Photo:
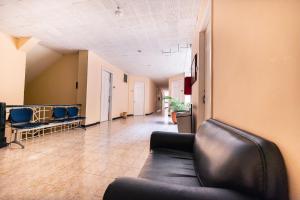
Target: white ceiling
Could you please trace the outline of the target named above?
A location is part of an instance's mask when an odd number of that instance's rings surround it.
[[[0,0],[0,30],[17,37],[22,36],[32,36],[41,40],[43,45],[63,51],[84,49],[92,50],[111,63],[123,69],[129,73],[148,76],[161,84],[166,83],[166,78],[184,71],[190,64],[190,50],[186,48],[180,48],[178,53],[178,46],[183,47],[191,43],[201,0]],[[123,16],[115,16],[114,13],[118,4],[121,8]],[[161,51],[169,51],[170,49],[175,52],[170,55],[163,55]],[[137,50],[143,50],[138,54]]]

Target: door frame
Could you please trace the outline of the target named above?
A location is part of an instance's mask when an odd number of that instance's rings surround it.
[[[133,97],[133,115],[136,116],[144,116],[146,112],[145,107],[145,102],[146,98],[145,97],[146,93],[145,88],[145,82],[143,81],[134,81]],[[143,114],[141,115],[135,115],[135,84],[138,83],[143,83],[144,87],[144,94],[143,109]]]
[[[211,26],[209,23],[204,31],[204,41],[205,45],[204,50],[205,61],[204,65],[205,77],[205,116],[205,120],[212,118],[213,108],[212,97],[213,93],[212,82],[213,78],[212,73],[212,54],[211,49],[212,51],[211,32]]]
[[[212,19],[211,21],[212,15],[211,17],[212,8],[211,1],[208,1],[208,8],[206,12],[205,18],[203,26],[204,28],[202,31],[204,39],[203,47],[204,65],[204,82],[205,86],[204,90],[205,100],[205,108],[204,119],[206,120],[212,118],[213,118],[213,61],[212,56],[213,58],[212,50],[213,46],[212,37],[212,31],[213,33],[212,26]]]
[[[177,88],[179,89],[178,93],[179,91],[179,99],[177,100],[185,102],[183,101],[185,101],[184,88],[184,78],[178,78],[176,79],[171,80],[171,85],[172,83],[171,90],[171,95],[174,99],[175,98],[174,93],[174,82],[181,82],[178,84],[181,84],[182,88]]]
[[[102,121],[101,117],[102,107],[102,95],[103,93],[102,88],[103,78],[103,74],[104,72],[109,74],[110,76],[109,93],[109,102],[108,117],[108,121],[111,121],[112,119],[112,91],[113,77],[113,73],[105,69],[102,69],[101,72],[101,84],[100,101],[100,122],[105,122],[103,121]]]

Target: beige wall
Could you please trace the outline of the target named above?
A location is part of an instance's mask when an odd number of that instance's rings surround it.
[[[86,50],[82,50],[80,51],[79,52],[78,63],[77,82],[78,80],[77,99],[77,103],[80,104],[81,104],[81,115],[86,116],[86,103],[87,85],[87,80],[88,62],[88,51]]]
[[[156,88],[157,88],[155,84],[152,80],[148,78],[143,76],[139,76],[129,75],[128,84],[129,82],[129,86],[128,107],[128,112],[129,114],[133,114],[134,112],[134,106],[133,102],[134,98],[134,85],[136,81],[140,81],[145,83],[145,114],[149,114],[156,111]]]
[[[112,118],[119,117],[121,112],[128,112],[128,83],[123,82],[123,76],[125,72],[107,62],[100,57],[96,54],[90,51],[88,53],[88,62],[87,85],[86,108],[86,114],[87,118],[86,123],[87,124],[95,123],[100,121],[101,101],[101,71],[105,70],[112,73],[113,77],[112,102]]]
[[[300,1],[296,0],[285,1],[277,0],[270,1],[264,0],[241,1],[231,0],[214,0],[213,5],[213,103],[213,117],[224,122],[249,131],[275,142],[279,147],[283,154],[288,170],[291,198],[293,200],[300,200],[300,148],[299,144],[300,138],[299,128],[300,116],[300,44]]]
[[[19,104],[23,104],[24,94],[25,76],[26,56],[25,52],[16,49],[15,39],[11,37],[0,32],[0,71],[1,75],[0,80],[0,102],[6,102],[6,104],[14,105]]]
[[[148,107],[146,107],[146,114],[149,114],[155,112],[157,108],[156,109],[157,105],[157,87],[154,82],[150,79],[149,80],[149,98],[148,96],[149,102]]]
[[[163,88],[160,88],[160,87],[156,89],[156,97],[157,95],[156,102],[156,110],[164,111],[163,110]]]
[[[45,70],[42,73],[27,84],[25,90],[25,104],[76,104],[77,100],[77,93],[76,86],[78,66],[78,53],[74,54],[66,54],[53,65],[49,67]]]

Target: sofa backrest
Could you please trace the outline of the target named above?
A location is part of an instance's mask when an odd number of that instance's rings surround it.
[[[252,134],[232,127],[215,120],[207,120],[199,129],[195,137],[194,148],[196,172],[199,180],[204,186],[211,187],[217,187],[236,190],[254,197],[266,200],[288,200],[288,187],[286,170],[282,156],[278,148],[274,143]]]

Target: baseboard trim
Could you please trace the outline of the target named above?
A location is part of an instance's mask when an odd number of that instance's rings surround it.
[[[115,120],[123,118],[124,117],[118,116],[120,117],[115,117],[111,119],[114,120]]]
[[[85,125],[83,125],[81,126],[85,128],[93,126],[100,124],[100,120],[99,122],[96,122],[91,124]]]
[[[122,119],[124,117],[118,116],[120,117],[115,117],[111,119],[113,120]],[[133,114],[128,114],[127,117],[135,116]]]

